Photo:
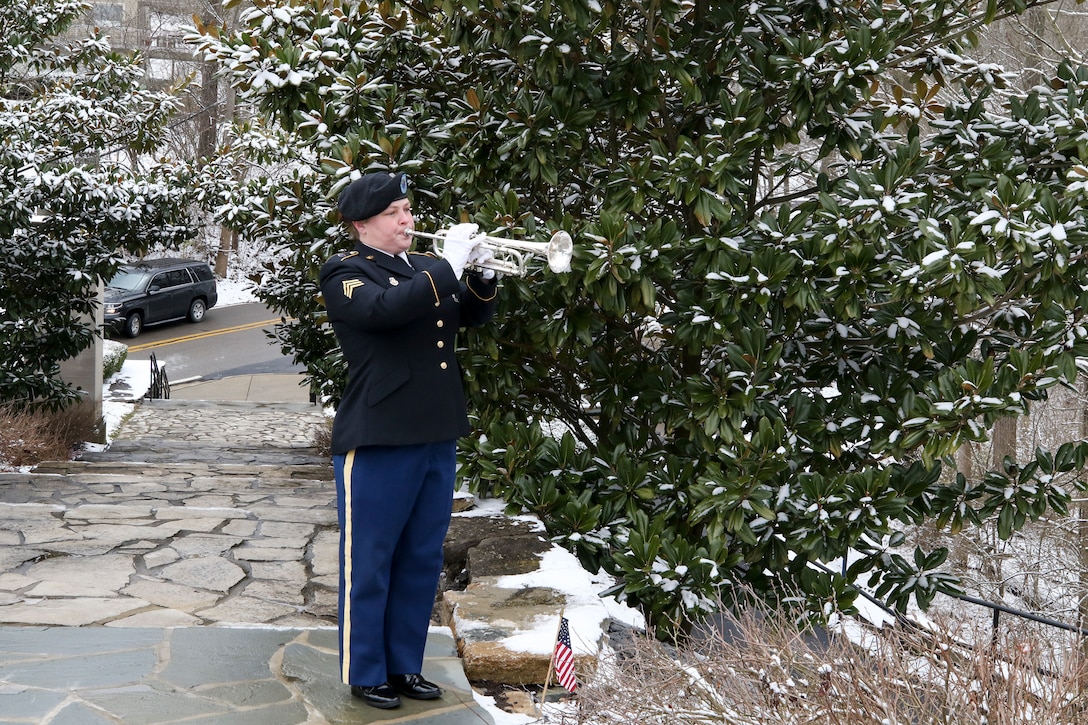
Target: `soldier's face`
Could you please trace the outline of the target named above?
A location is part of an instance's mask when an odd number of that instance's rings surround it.
[[[411,205],[409,199],[402,199],[394,202],[382,212],[364,221],[355,222],[361,241],[371,247],[393,254],[408,251],[414,239],[407,233],[414,228],[414,218],[411,212]]]

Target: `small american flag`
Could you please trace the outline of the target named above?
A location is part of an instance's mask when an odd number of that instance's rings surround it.
[[[568,620],[562,616],[555,648],[554,666],[559,684],[569,691],[574,692],[577,687],[577,681],[575,673],[575,665],[570,636]]]

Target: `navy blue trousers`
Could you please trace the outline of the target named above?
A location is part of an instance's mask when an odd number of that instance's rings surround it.
[[[341,676],[344,683],[355,686],[375,686],[384,683],[389,675],[421,673],[432,608],[443,563],[443,545],[451,515],[456,461],[455,440],[431,444],[359,447],[344,455],[333,455],[340,528],[340,577],[339,608]]]

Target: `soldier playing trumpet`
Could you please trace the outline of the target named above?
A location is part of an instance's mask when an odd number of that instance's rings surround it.
[[[369,173],[351,182],[338,199],[339,212],[355,244],[353,250],[332,256],[320,270],[320,284],[329,318],[348,365],[347,383],[333,421],[332,450],[341,533],[339,610],[341,676],[354,695],[375,708],[398,708],[402,698],[440,699],[443,690],[422,676],[423,654],[443,556],[443,542],[450,520],[455,481],[456,439],[470,433],[460,368],[454,353],[458,328],[483,326],[494,316],[498,283],[494,271],[470,266],[485,263],[492,253],[473,240],[476,224],[457,224],[446,232],[443,258],[409,253],[414,223],[405,174]]]

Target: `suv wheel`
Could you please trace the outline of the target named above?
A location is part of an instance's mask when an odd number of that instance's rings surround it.
[[[124,334],[130,338],[135,338],[141,333],[143,325],[141,312],[133,312],[125,319],[124,330]]]
[[[206,303],[201,299],[197,298],[191,302],[188,314],[188,320],[193,323],[198,323],[204,319],[206,312]]]

